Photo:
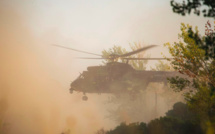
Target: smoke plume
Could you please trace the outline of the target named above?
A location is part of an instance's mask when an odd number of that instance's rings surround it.
[[[49,68],[53,69],[52,64],[50,64],[44,53],[45,51],[39,41],[32,34],[25,22],[25,18],[14,10],[1,7],[0,10],[0,54],[0,125],[0,132],[4,133],[15,134],[59,134],[63,132],[77,133],[82,134],[89,133],[87,134],[93,133],[100,128],[108,124],[103,119],[103,114],[101,109],[93,101],[83,102],[80,95],[73,94],[73,96],[69,94],[69,90],[65,89],[55,78],[51,76],[56,76]],[[59,73],[59,70],[54,70]]]

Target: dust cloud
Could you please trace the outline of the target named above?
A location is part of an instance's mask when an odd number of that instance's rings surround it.
[[[101,102],[104,100],[104,96],[89,95],[90,99],[86,102],[81,100],[82,94],[69,94],[69,81],[67,87],[60,82],[59,81],[69,80],[71,71],[62,66],[68,64],[68,63],[59,59],[54,59],[49,54],[49,52],[54,54],[54,51],[50,52],[51,48],[49,43],[46,44],[33,35],[25,22],[26,18],[16,11],[9,8],[4,8],[0,6],[0,19],[1,17],[0,26],[0,59],[0,133],[17,134],[59,134],[63,132],[69,132],[72,134],[92,134],[102,128],[108,129],[118,125],[112,120],[105,118],[105,114],[107,113],[105,105]],[[154,118],[164,114],[170,107],[160,108],[166,104],[164,104],[158,108],[163,110],[152,117],[148,115],[151,113],[150,109],[153,110],[155,102],[154,102],[149,99],[145,99],[144,106],[136,104],[134,105],[138,107],[143,107],[140,109],[135,109],[131,111],[131,113],[135,110],[138,111],[140,116],[132,117],[133,114],[129,114],[124,112],[118,112],[120,117],[119,121],[133,122],[134,121],[149,121]],[[154,101],[155,95],[152,93],[148,93],[148,98],[152,98]],[[61,64],[61,68],[54,67],[57,63]],[[165,102],[164,101],[160,99],[158,105]],[[62,75],[68,71],[70,72],[66,76]],[[55,38],[50,36],[47,38],[55,40]],[[52,63],[52,61],[57,61],[58,62]],[[114,115],[115,117],[119,115]]]
[[[81,96],[76,94],[73,95],[69,94],[69,90],[65,89],[56,79],[53,79],[53,71],[48,70],[52,64],[49,64],[48,60],[44,59],[45,51],[39,41],[32,34],[25,22],[25,18],[15,11],[8,8],[1,7],[0,10],[0,44],[0,111],[0,129],[1,133],[16,134],[59,134],[63,132],[66,132],[82,134],[88,133],[89,134],[93,133],[104,126],[108,126],[109,122],[104,120],[103,111],[99,105],[94,103],[97,99],[92,99],[92,101],[84,102],[81,100]],[[58,69],[55,73],[60,73]]]

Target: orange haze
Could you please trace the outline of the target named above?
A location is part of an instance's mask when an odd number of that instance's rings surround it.
[[[6,131],[6,133],[15,134],[60,134],[61,132],[69,130],[73,134],[90,134],[108,124],[104,120],[102,110],[98,108],[98,104],[94,104],[93,101],[83,102],[80,95],[71,95],[57,80],[53,79],[52,75],[48,69],[52,66],[43,56],[45,50],[40,49],[39,41],[33,37],[25,23],[25,19],[21,15],[10,9],[1,7],[0,10],[0,44],[0,102],[0,131]]]

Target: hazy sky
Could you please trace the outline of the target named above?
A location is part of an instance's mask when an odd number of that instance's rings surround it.
[[[170,0],[93,0],[89,1],[79,0],[19,0],[7,0],[7,4],[16,9],[26,17],[26,22],[31,28],[33,33],[38,36],[42,36],[48,33],[57,34],[59,42],[63,39],[67,40],[68,44],[60,44],[93,51],[98,53],[97,50],[101,50],[105,48],[109,48],[115,44],[124,46],[128,46],[128,42],[133,42],[142,41],[148,44],[152,44],[154,43],[160,45],[167,41],[173,41],[177,39],[177,35],[179,31],[181,22],[199,26],[200,31],[204,30],[204,25],[209,18],[197,17],[193,15],[185,17],[173,13],[170,4]],[[58,43],[57,41],[52,43]]]

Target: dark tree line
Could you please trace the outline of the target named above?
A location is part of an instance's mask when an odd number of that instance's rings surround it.
[[[165,117],[161,117],[157,119],[155,119],[151,121],[147,124],[143,122],[139,123],[129,123],[131,124],[122,123],[118,126],[112,130],[106,131],[105,131],[102,129],[97,132],[97,134],[204,134],[200,126],[197,121],[194,120],[195,116],[189,111],[187,105],[183,103],[179,102],[175,104],[172,110],[170,110],[167,112]]]
[[[171,2],[170,2],[174,13],[176,13],[180,14],[184,16],[187,14],[190,14],[192,10],[194,13],[195,14],[199,16],[202,13],[204,17],[215,17],[215,0],[186,0],[186,3],[184,0],[180,2],[181,3],[174,1],[176,0],[171,0]],[[205,7],[205,9],[201,9],[204,5]]]

